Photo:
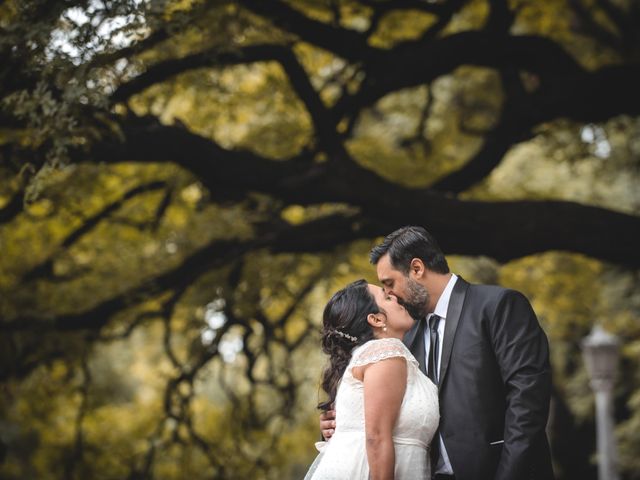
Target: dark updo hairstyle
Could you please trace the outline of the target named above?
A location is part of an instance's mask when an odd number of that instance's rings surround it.
[[[376,303],[373,295],[369,292],[367,281],[359,280],[348,285],[343,289],[335,293],[326,305],[323,314],[323,324],[321,344],[323,352],[329,355],[330,362],[323,375],[322,387],[329,397],[327,401],[319,403],[318,408],[324,410],[330,409],[335,400],[338,385],[351,358],[351,353],[354,348],[365,343],[373,338],[373,330],[366,319],[368,315],[382,312]]]

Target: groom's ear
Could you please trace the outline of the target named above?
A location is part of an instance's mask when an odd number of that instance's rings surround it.
[[[426,272],[426,268],[422,260],[418,258],[413,258],[410,263],[409,273],[412,278],[417,279],[423,278]]]

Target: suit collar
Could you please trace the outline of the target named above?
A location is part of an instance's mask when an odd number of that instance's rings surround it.
[[[420,328],[421,320],[414,320],[414,323],[412,327],[404,336],[403,341],[408,348],[413,352],[415,344],[418,331]],[[422,366],[424,359],[417,358],[417,359]]]
[[[451,356],[452,348],[467,292],[470,284],[459,276],[451,293],[447,313],[443,341],[441,361],[439,376],[439,382],[441,388],[444,383],[449,363]]]

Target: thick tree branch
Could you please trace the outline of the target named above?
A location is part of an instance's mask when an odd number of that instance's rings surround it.
[[[507,260],[547,249],[562,249],[571,250],[615,262],[629,262],[635,251],[623,238],[637,238],[640,219],[602,209],[595,209],[568,202],[537,203],[533,202],[478,203],[462,201],[437,193],[430,189],[410,189],[401,187],[385,180],[370,172],[366,176],[336,163],[313,164],[300,159],[287,162],[273,162],[248,153],[229,152],[207,140],[175,127],[157,127],[132,131],[127,143],[128,149],[118,155],[102,149],[103,155],[112,161],[124,160],[173,161],[194,172],[207,187],[221,198],[234,198],[238,191],[259,191],[279,198],[286,202],[305,205],[327,202],[341,202],[365,209],[364,219],[370,221],[376,219],[388,227],[399,224],[422,222],[426,225],[436,225],[438,230],[450,228],[451,218],[456,218],[461,224],[462,238],[480,238],[475,230],[491,229],[497,233],[486,241],[467,246],[468,252],[460,251],[455,253],[478,254],[484,248],[499,260]],[[333,237],[329,228],[322,227],[312,234],[318,241],[330,243]],[[569,224],[563,220],[570,216],[576,219],[574,234],[568,234],[565,229]],[[502,245],[500,238],[510,238],[509,247],[498,251],[492,247],[494,241]],[[605,226],[608,217],[619,236],[613,236]],[[493,161],[488,146],[483,162]],[[511,209],[517,210],[520,206],[529,212],[519,214],[511,213]],[[508,131],[504,134],[511,139],[522,132]],[[513,216],[513,223],[504,223],[504,217]],[[310,241],[295,237],[302,245],[308,245]],[[386,228],[376,229],[377,234],[383,234]],[[607,245],[613,240],[617,244],[615,248]],[[251,176],[238,173],[253,171]],[[516,227],[525,221],[526,228]],[[302,225],[296,232],[306,231]],[[526,237],[517,233],[527,231]],[[296,236],[293,230],[288,238]],[[541,230],[537,234],[532,229]]]
[[[567,250],[626,265],[635,268],[640,267],[640,258],[636,255],[637,245],[640,241],[640,218],[568,202],[473,202],[444,197],[430,205],[409,201],[405,198],[396,199],[405,205],[395,202],[384,211],[369,211],[354,215],[335,215],[296,226],[281,224],[266,226],[254,241],[215,241],[192,254],[179,266],[154,278],[143,281],[140,285],[81,312],[50,318],[23,317],[0,323],[4,338],[12,338],[22,332],[36,330],[46,335],[69,334],[73,331],[91,331],[95,336],[107,324],[113,315],[131,306],[132,298],[146,298],[168,290],[181,291],[202,273],[235,261],[248,251],[266,247],[275,252],[326,252],[357,239],[378,237],[409,223],[426,225],[438,238],[446,254],[486,255],[505,261],[549,250]],[[0,375],[0,379],[12,376],[22,376],[41,363],[41,357],[24,362]],[[48,352],[48,359],[64,356],[64,351]],[[215,355],[215,351],[208,349],[203,362]]]
[[[332,52],[337,55],[354,63],[367,59],[376,49],[368,45],[366,36],[355,31],[335,27],[322,22],[313,20],[280,0],[240,0],[240,5],[269,20],[276,26],[287,32],[297,35],[302,40]]]
[[[448,4],[454,2],[442,3],[428,3],[422,0],[399,0],[387,1],[365,0],[358,0],[359,3],[368,7],[374,10],[374,12],[384,14],[394,11],[403,10],[415,10],[433,14],[439,16],[447,12]]]
[[[9,201],[0,210],[0,224],[10,223],[23,209],[24,199],[25,190],[19,190],[13,195]]]
[[[122,58],[131,58],[131,57],[154,47],[158,44],[169,38],[168,28],[166,26],[155,31],[143,39],[127,47],[111,52],[104,53],[97,55],[87,64],[82,67],[84,70],[88,71],[100,67],[110,65]]]
[[[490,10],[489,17],[485,26],[485,30],[500,34],[507,34],[514,21],[514,13],[509,8],[507,0],[492,0],[489,4]]]
[[[344,97],[332,108],[337,118],[352,115],[371,105],[388,93],[401,89],[428,83],[441,76],[450,73],[462,65],[471,65],[495,68],[514,68],[537,73],[542,77],[549,76],[587,74],[573,58],[555,43],[545,38],[534,36],[508,36],[479,31],[469,31],[447,36],[436,41],[424,41],[406,42],[399,45],[390,51],[378,54],[373,61],[364,65],[367,76],[359,91],[353,95]]]
[[[179,267],[144,282],[138,287],[103,302],[84,312],[57,317],[51,321],[34,318],[20,318],[1,325],[0,330],[17,331],[36,328],[44,330],[100,330],[115,313],[128,307],[132,298],[151,295],[187,284],[204,272],[232,261],[251,249],[267,247],[276,252],[317,252],[326,251],[359,238],[374,238],[409,223],[426,225],[438,238],[446,254],[487,255],[501,261],[507,261],[527,255],[553,250],[564,250],[583,253],[590,256],[635,267],[640,267],[640,258],[636,255],[637,245],[640,241],[640,218],[595,207],[590,207],[571,202],[542,202],[526,201],[504,202],[475,202],[443,197],[428,205],[399,199],[404,205],[395,202],[383,212],[375,211],[353,216],[335,215],[300,225],[269,229],[270,233],[248,242],[228,241],[216,241],[189,256]]]
[[[331,155],[338,155],[343,158],[349,158],[336,131],[336,121],[332,116],[323,103],[320,97],[312,85],[308,75],[291,50],[284,50],[278,56],[278,60],[285,70],[294,89],[306,107],[311,117],[318,139],[325,150]]]
[[[440,191],[459,192],[464,191],[488,176],[491,171],[501,162],[504,155],[514,145],[531,137],[533,129],[537,124],[563,117],[586,122],[594,122],[603,121],[620,114],[640,114],[640,98],[632,93],[640,82],[640,65],[607,67],[592,73],[585,73],[558,77],[555,81],[548,82],[537,91],[529,95],[519,94],[512,98],[507,98],[500,122],[485,138],[484,145],[476,155],[460,169],[433,184],[432,188]]]
[[[561,117],[568,117],[576,120],[589,121],[603,121],[620,114],[640,114],[640,97],[631,93],[640,83],[640,63],[625,65],[619,65],[603,68],[592,73],[584,74],[559,76],[552,82],[545,83],[541,89],[532,96],[533,115],[539,123]]]
[[[533,128],[536,122],[530,118],[521,116],[527,111],[523,108],[523,102],[513,105],[504,105],[499,123],[491,131],[484,135],[484,143],[478,152],[464,165],[459,169],[449,174],[432,184],[431,188],[438,191],[457,193],[464,191],[486,178],[491,172],[495,168],[501,163],[504,156],[514,145],[531,137]]]
[[[232,151],[222,148],[213,141],[194,134],[183,128],[160,125],[155,117],[141,117],[129,116],[122,126],[125,138],[124,143],[114,138],[95,145],[89,156],[82,152],[77,152],[73,157],[77,162],[90,161],[102,161],[108,163],[133,160],[144,162],[176,162],[197,176],[209,190],[214,198],[229,200],[237,200],[245,198],[247,191],[256,190],[265,182],[273,184],[275,188],[294,188],[298,185],[306,185],[325,172],[326,166],[315,163],[312,156],[305,152],[285,162],[278,162],[265,159],[248,151]]]

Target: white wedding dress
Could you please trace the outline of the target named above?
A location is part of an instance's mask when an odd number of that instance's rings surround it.
[[[418,480],[430,478],[430,464],[428,448],[439,422],[438,389],[419,369],[417,361],[401,341],[394,338],[387,338],[370,341],[354,349],[350,362],[346,369],[338,389],[335,402],[336,418],[335,433],[328,442],[321,442],[318,446],[320,453],[305,476],[305,480],[369,479],[369,471],[365,442],[364,399],[363,383],[352,376],[353,367],[375,363],[388,358],[401,357],[406,359],[408,368],[407,385],[397,422],[394,428],[393,435],[395,450],[395,480]]]

